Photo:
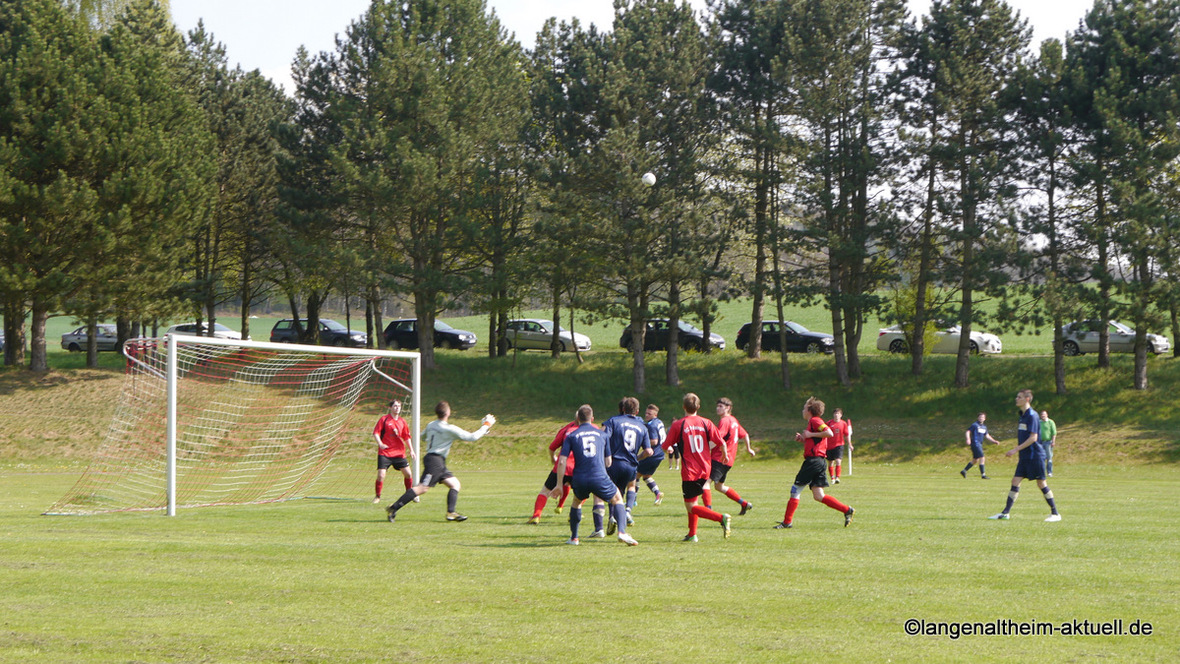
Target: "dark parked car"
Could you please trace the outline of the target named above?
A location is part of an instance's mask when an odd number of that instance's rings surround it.
[[[334,320],[326,319],[320,319],[319,341],[321,345],[365,347],[367,343],[367,333],[349,329]],[[280,343],[298,343],[299,339],[293,319],[284,319],[277,322],[272,329],[270,336],[270,341]],[[307,321],[302,321],[300,326],[306,326]]]
[[[387,347],[391,349],[415,349],[419,348],[416,319],[400,319],[389,322],[384,332]],[[465,350],[477,345],[477,336],[471,332],[454,328],[444,322],[436,319],[434,325],[434,347]]]
[[[82,326],[61,336],[61,348],[73,352],[86,351],[88,340],[87,326]],[[118,347],[117,327],[113,324],[98,324],[97,329],[97,351],[115,351]]]
[[[665,319],[655,319],[647,321],[644,342],[644,351],[667,350],[667,342],[669,335],[669,321]],[[702,351],[705,346],[703,331],[680,319],[679,323],[678,340],[679,347],[687,351]],[[715,333],[710,333],[709,343],[714,349],[723,350],[726,343],[723,337]],[[619,343],[622,348],[629,349],[631,344],[631,330],[629,326],[624,330]]]
[[[786,352],[829,353],[834,353],[834,340],[831,335],[812,331],[794,322],[789,321],[785,323],[786,335]],[[769,351],[780,351],[780,321],[763,321],[762,328],[761,349]],[[735,342],[739,350],[746,350],[749,340],[751,324],[747,323],[740,329]]]

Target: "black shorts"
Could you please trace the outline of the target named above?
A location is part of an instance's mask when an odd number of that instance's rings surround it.
[[[687,502],[703,495],[706,479],[699,479],[701,480],[682,481],[682,488],[684,499]]]
[[[409,467],[409,461],[403,457],[389,457],[381,455],[378,455],[378,470],[386,470],[391,466],[400,471],[401,469]]]
[[[548,476],[544,484],[545,488],[551,491],[557,487],[557,476],[555,472],[551,471]],[[563,481],[563,486],[571,484],[571,475],[565,475]]]
[[[825,458],[816,456],[805,459],[794,481],[794,485],[800,486],[821,487],[825,487],[829,486],[827,475],[827,466]]]
[[[833,448],[828,448],[826,454],[826,459],[830,461],[837,460],[841,460],[844,448],[844,447],[845,446],[841,445]]]
[[[1034,458],[1030,459],[1023,459],[1019,460],[1013,477],[1022,477],[1026,479],[1037,480],[1046,480],[1044,460],[1039,458]]]
[[[710,479],[715,485],[724,483],[728,473],[733,467],[716,460],[711,461]]]
[[[672,446],[671,450],[671,454],[673,459],[680,459],[682,456],[680,443],[676,443],[678,444]]]
[[[445,457],[437,454],[426,454],[423,459],[423,463],[422,474],[419,481],[419,486],[433,487],[443,480],[455,477],[447,468]]]

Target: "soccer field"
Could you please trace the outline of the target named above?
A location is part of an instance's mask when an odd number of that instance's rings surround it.
[[[1047,508],[1034,484],[1027,482],[1009,523],[985,519],[1002,508],[1012,464],[992,460],[989,481],[959,478],[957,466],[863,464],[830,492],[856,508],[856,520],[846,529],[840,514],[807,498],[788,532],[770,528],[781,517],[796,462],[735,469],[730,480],[757,507],[734,521],[734,537],[725,541],[718,525],[703,520],[698,544],[681,543],[686,526],[677,476],[663,468],[657,476],[668,496],[658,509],[644,487],[631,532],[642,544],[634,549],[608,540],[591,540],[588,508],[579,547],[566,546],[567,520],[548,507],[541,526],[525,525],[544,472],[454,469],[464,484],[459,509],[471,517],[466,523],[444,523],[445,491],[436,488],[387,524],[381,507],[364,501],[296,501],[277,505],[182,510],[176,519],[150,513],[51,518],[39,514],[74,483],[82,468],[15,463],[0,467],[0,611],[3,615],[2,662],[364,662],[554,662],[1005,661],[1173,661],[1180,646],[1176,528],[1180,521],[1180,490],[1174,466],[1060,468],[1052,483],[1064,521],[1044,524]],[[910,618],[937,630],[935,623],[983,623],[1008,635],[906,635]],[[1123,628],[1124,634],[1019,634],[1032,623],[1092,631]],[[1151,635],[1126,633],[1150,623]]]

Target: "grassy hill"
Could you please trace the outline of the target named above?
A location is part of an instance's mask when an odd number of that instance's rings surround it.
[[[972,386],[964,391],[951,388],[954,357],[930,357],[925,376],[910,375],[908,358],[875,355],[864,358],[865,377],[848,389],[835,384],[830,357],[791,356],[792,390],[781,389],[778,356],[753,361],[732,350],[709,355],[694,354],[682,357],[679,387],[664,386],[664,353],[648,354],[647,391],[640,400],[659,404],[666,422],[680,415],[680,397],[687,391],[698,392],[711,415],[713,400],[726,395],[735,401],[735,412],[762,451],[756,464],[799,455],[792,433],[799,427],[799,406],[812,394],[824,400],[830,409],[840,405],[856,428],[857,458],[886,462],[921,461],[947,463],[964,457],[963,431],[980,410],[989,412],[994,435],[1007,442],[1014,438],[1013,395],[1026,386],[1036,393],[1035,407],[1048,409],[1060,428],[1058,459],[1063,463],[1143,463],[1180,460],[1180,407],[1173,397],[1180,385],[1180,363],[1167,358],[1151,358],[1151,390],[1131,391],[1131,357],[1116,357],[1111,370],[1096,369],[1093,357],[1068,358],[1067,396],[1054,395],[1051,358],[1028,356],[977,357],[972,360]],[[620,352],[593,352],[579,365],[571,354],[556,361],[539,352],[494,361],[472,352],[439,351],[439,368],[425,376],[424,417],[437,399],[448,399],[454,406],[458,425],[472,425],[487,411],[500,417],[495,444],[457,450],[460,459],[501,464],[535,464],[543,444],[581,403],[592,403],[601,419],[614,412],[619,398],[632,392],[630,357]],[[13,369],[0,371],[0,458],[84,458],[106,430],[121,383],[122,365],[120,357],[103,353],[101,370],[80,369],[81,356],[62,352],[50,356],[56,369],[44,377]]]

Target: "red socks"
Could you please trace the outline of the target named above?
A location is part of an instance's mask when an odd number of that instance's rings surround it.
[[[535,503],[533,517],[535,518],[540,517],[543,511],[545,505],[547,501],[547,496],[544,494],[538,494]]]
[[[406,490],[410,490],[413,485],[413,480],[409,477],[403,477],[404,482],[403,482]]]
[[[822,501],[823,504],[842,513],[847,513],[849,508],[844,504],[830,495],[825,495]]]
[[[791,498],[788,502],[784,517],[783,522],[788,524],[792,523],[793,516],[799,504],[800,500],[797,498]]]
[[[569,495],[571,489],[571,485],[567,484],[563,484],[563,490],[562,495],[559,502],[559,507],[563,507]]]
[[[744,502],[740,495],[732,488],[726,489],[725,495],[736,503],[741,504]]]
[[[711,489],[705,488],[707,489],[703,489],[703,495],[702,499],[705,506],[711,508],[712,502],[712,494]]]
[[[382,493],[383,487],[383,482],[378,479],[375,483],[375,497],[380,498]]]
[[[717,522],[721,522],[723,518],[723,515],[709,508],[698,505],[692,507],[691,514],[698,517],[702,517],[709,520]]]

